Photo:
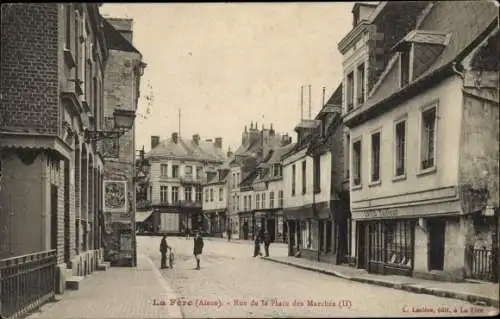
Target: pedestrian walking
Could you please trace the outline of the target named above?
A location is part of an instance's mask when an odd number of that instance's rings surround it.
[[[161,267],[159,268],[163,269],[168,268],[166,264],[167,260],[167,255],[168,249],[171,249],[171,247],[167,244],[166,235],[164,234],[161,241],[160,245],[161,261]]]
[[[271,240],[270,237],[269,233],[266,230],[264,233],[263,243],[264,242],[265,257],[269,257],[269,248]]]
[[[200,270],[200,256],[201,256],[204,244],[203,239],[199,231],[197,231],[194,238],[194,244],[193,253],[195,257],[197,265],[196,268],[196,270]]]
[[[256,231],[254,236],[254,252],[253,257],[256,257],[257,255],[262,256],[262,254],[260,250],[260,245],[261,241],[262,241],[258,231]]]
[[[230,227],[228,227],[227,231],[228,241],[232,240],[231,239],[231,234],[232,232]]]

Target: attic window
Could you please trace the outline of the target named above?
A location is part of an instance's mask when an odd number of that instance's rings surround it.
[[[400,79],[401,87],[405,87],[409,83],[410,73],[410,51],[409,49],[407,50],[403,50],[400,54]]]

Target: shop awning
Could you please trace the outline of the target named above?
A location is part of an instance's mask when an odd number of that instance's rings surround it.
[[[143,222],[150,217],[153,212],[151,209],[150,211],[146,211],[136,212],[135,217],[136,222]]]

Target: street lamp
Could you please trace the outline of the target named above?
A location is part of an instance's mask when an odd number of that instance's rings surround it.
[[[99,130],[91,131],[85,128],[84,134],[85,142],[89,143],[109,138],[117,138],[121,136],[131,129],[134,123],[135,117],[136,116],[135,111],[131,110],[122,109],[116,108],[113,114],[114,120],[114,129],[111,131],[97,131]]]

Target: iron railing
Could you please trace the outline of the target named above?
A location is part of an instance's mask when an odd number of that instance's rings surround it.
[[[470,248],[468,256],[469,258],[469,263],[471,267],[471,273],[470,277],[474,279],[497,282],[498,278],[495,270],[496,260],[496,253],[495,249],[481,248],[480,249]]]
[[[0,260],[0,310],[2,318],[15,318],[29,312],[55,296],[56,278],[56,262],[57,264],[56,250],[50,250],[41,252],[9,258]]]

